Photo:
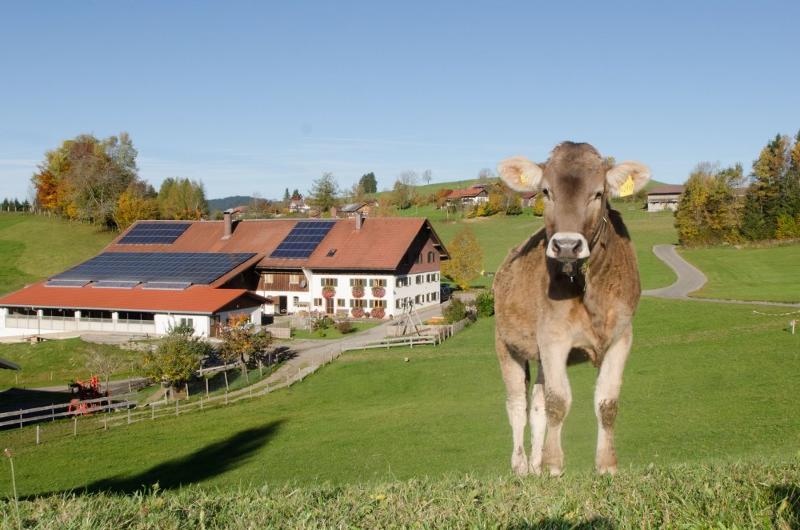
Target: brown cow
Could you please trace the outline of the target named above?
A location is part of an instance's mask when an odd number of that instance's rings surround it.
[[[544,463],[554,476],[562,473],[561,427],[571,405],[571,395],[566,366],[571,350],[582,350],[599,369],[594,399],[598,428],[596,467],[598,472],[615,473],[617,464],[613,436],[623,370],[632,342],[632,320],[640,295],[639,275],[633,246],[619,213],[609,208],[608,195],[616,195],[629,178],[633,180],[633,192],[641,189],[649,178],[649,170],[638,162],[625,162],[611,168],[592,145],[564,142],[554,149],[548,161],[540,166],[523,157],[514,157],[499,163],[498,170],[506,184],[518,191],[542,190],[545,202],[544,218],[545,227],[509,253],[496,274],[494,285],[496,320],[496,349],[507,391],[507,409],[513,437],[512,468],[517,474],[540,473]],[[532,444],[530,464],[522,444],[529,412]],[[537,361],[538,372],[528,405],[529,361]]]

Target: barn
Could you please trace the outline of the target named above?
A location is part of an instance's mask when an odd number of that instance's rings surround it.
[[[441,261],[449,257],[442,242],[426,218],[354,218],[317,220],[303,219],[235,220],[229,211],[221,221],[140,221],[132,226],[95,257],[68,270],[0,298],[0,331],[25,333],[84,330],[160,334],[181,323],[192,326],[197,336],[217,336],[222,325],[232,316],[245,314],[255,323],[260,323],[263,315],[302,312],[357,317],[390,318],[410,307],[424,307],[439,303]]]
[[[676,211],[682,194],[685,188],[683,185],[663,185],[655,187],[648,191],[647,196],[647,212],[655,212],[667,210]]]

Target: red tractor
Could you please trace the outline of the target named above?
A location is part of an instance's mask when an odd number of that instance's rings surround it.
[[[107,396],[107,392],[102,392],[97,376],[93,376],[87,381],[77,380],[69,384],[70,392],[78,397],[71,399],[68,409],[69,413],[85,415],[90,414],[95,407],[95,403],[85,403],[84,400],[91,400]]]

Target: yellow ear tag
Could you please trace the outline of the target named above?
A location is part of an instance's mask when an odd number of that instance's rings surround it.
[[[620,186],[619,191],[619,197],[624,197],[629,196],[633,194],[634,187],[634,183],[633,176],[629,175],[626,181]]]

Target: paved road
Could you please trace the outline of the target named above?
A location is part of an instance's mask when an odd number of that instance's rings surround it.
[[[800,307],[799,303],[788,303],[761,301],[731,300],[727,299],[705,298],[690,297],[689,294],[701,288],[707,281],[706,276],[698,269],[682,258],[676,251],[675,245],[654,245],[653,250],[654,254],[672,269],[677,274],[677,280],[672,285],[662,288],[642,291],[643,295],[648,296],[705,302],[790,307]]]

